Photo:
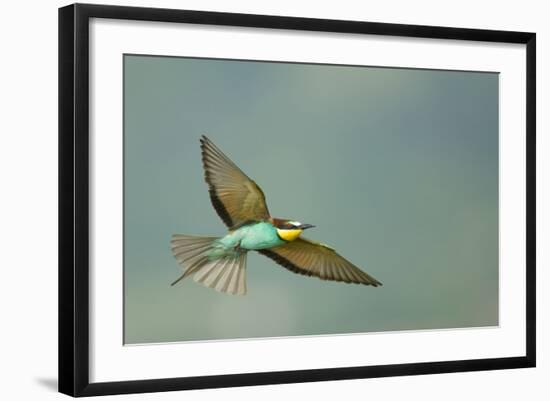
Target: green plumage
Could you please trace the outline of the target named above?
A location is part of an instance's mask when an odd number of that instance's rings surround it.
[[[265,222],[259,222],[243,226],[236,230],[217,240],[217,244],[228,251],[232,251],[238,248],[245,250],[258,250],[270,248],[282,245],[286,242],[278,236],[276,228],[271,223]]]

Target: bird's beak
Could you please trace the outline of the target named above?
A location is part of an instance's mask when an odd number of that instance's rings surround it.
[[[306,230],[305,229],[316,227],[314,225],[308,224],[301,224],[299,228],[302,230]]]

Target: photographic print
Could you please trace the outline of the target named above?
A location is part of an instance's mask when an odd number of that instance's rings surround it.
[[[59,9],[59,391],[73,396],[89,396],[535,367],[536,363],[536,196],[536,33],[524,32],[185,10],[76,4]]]
[[[499,316],[498,220],[499,216],[499,73],[157,56],[125,54],[124,63],[124,344],[134,344],[364,333],[386,331],[449,329],[498,326]]]

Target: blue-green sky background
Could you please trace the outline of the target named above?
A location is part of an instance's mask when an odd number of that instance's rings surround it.
[[[485,73],[255,62],[126,55],[124,59],[124,319],[125,343],[137,343],[347,333],[378,331],[489,326],[498,324],[498,73]],[[227,231],[210,204],[200,159],[199,136],[205,132],[236,164],[263,188],[272,214],[317,225],[306,236],[327,243],[384,284],[379,288],[323,281],[294,274],[261,255],[249,253],[247,270],[248,294],[243,297],[222,294],[187,279],[172,288],[170,284],[181,272],[169,249],[171,234],[222,235]]]

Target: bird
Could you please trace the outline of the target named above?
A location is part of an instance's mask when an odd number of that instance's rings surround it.
[[[255,251],[270,258],[278,264],[295,273],[340,282],[361,284],[378,287],[381,283],[337,253],[335,249],[323,243],[307,239],[301,235],[303,231],[314,227],[314,225],[302,223],[296,220],[275,218],[270,215],[263,190],[249,177],[205,135],[201,135],[200,142],[204,178],[208,186],[209,197],[215,210],[228,229],[228,233],[221,237],[209,237],[179,234],[171,235],[171,251],[177,262],[183,270],[183,274],[171,284],[172,286],[189,276],[193,276],[193,280],[219,292],[234,295],[243,295],[247,294],[246,269],[248,252]]]

